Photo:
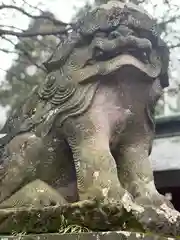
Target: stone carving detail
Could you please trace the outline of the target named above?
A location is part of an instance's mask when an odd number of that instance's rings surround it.
[[[33,90],[19,110],[17,109],[8,120],[2,132],[10,131],[1,141],[1,151],[0,210],[0,232],[8,232],[10,221],[18,232],[18,222],[25,215],[37,220],[37,214],[40,213],[40,219],[41,223],[50,216],[59,219],[63,215],[71,222],[79,223],[91,229],[101,230],[128,229],[159,232],[164,234],[175,235],[180,231],[179,224],[180,215],[166,198],[158,193],[155,186],[152,169],[149,160],[154,133],[153,111],[156,103],[163,91],[169,84],[168,77],[169,52],[166,45],[160,37],[156,29],[156,22],[142,9],[135,5],[122,3],[118,1],[109,1],[108,3],[97,7],[76,23],[73,30],[65,41],[60,44],[50,59],[44,64],[49,72],[44,82]]]

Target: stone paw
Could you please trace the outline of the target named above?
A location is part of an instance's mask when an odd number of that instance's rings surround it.
[[[149,206],[160,207],[160,206],[165,204],[168,207],[172,209],[174,209],[174,208],[173,204],[162,195],[158,193],[154,193],[156,194],[152,194],[147,196],[142,196],[135,198],[135,202],[140,205],[145,206]]]
[[[144,207],[144,211],[142,212],[137,212],[136,214],[136,218],[138,221],[142,226],[145,231],[148,231],[165,235],[172,236],[178,236],[180,233],[180,213],[174,209],[173,209],[169,207],[164,203],[158,207],[152,206],[148,206]]]

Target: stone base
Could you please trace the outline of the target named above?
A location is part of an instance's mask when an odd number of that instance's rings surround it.
[[[13,235],[5,236],[0,236],[0,240],[36,240],[34,239],[41,240],[90,240],[172,240],[177,238],[173,238],[163,237],[159,235],[148,234],[133,232],[114,231],[110,231],[108,232],[97,232],[81,233],[61,234],[32,234],[28,235],[18,234],[14,236]]]
[[[106,232],[111,231],[111,234],[117,234],[116,231],[124,231],[146,233],[152,233],[159,236],[165,236],[172,237],[180,236],[180,213],[174,210],[169,208],[165,205],[160,208],[146,207],[146,208],[138,206],[128,210],[121,203],[110,204],[106,204],[90,200],[87,200],[62,206],[52,206],[40,208],[29,207],[29,208],[24,207],[18,208],[0,209],[0,235],[14,235],[36,234],[59,233],[67,234],[88,232]]]

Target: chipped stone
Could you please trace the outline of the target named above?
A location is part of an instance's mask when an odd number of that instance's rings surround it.
[[[127,237],[129,237],[131,234],[131,232],[123,231],[122,233]],[[136,236],[137,236],[137,235],[136,234]]]
[[[109,188],[103,188],[102,191],[104,197],[107,197],[109,190]]]
[[[136,233],[136,237],[139,238],[141,237],[141,234],[140,233]]]
[[[49,152],[53,152],[55,150],[51,147],[49,147],[48,150]]]
[[[164,204],[161,205],[159,209],[157,209],[157,212],[160,214],[164,214],[165,216],[170,222],[175,223],[177,220],[179,216],[180,218],[180,213],[175,210],[172,209],[167,206],[168,205],[164,203]]]
[[[35,134],[31,134],[28,138],[28,139],[35,138],[36,138],[36,135]]]
[[[38,189],[37,192],[41,192],[42,193],[46,191],[43,189]]]
[[[93,174],[93,177],[97,180],[100,174],[99,171],[95,171]]]

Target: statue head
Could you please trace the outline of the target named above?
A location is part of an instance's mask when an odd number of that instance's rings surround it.
[[[168,71],[169,61],[169,50],[165,42],[161,39],[156,26],[156,21],[142,8],[131,3],[127,3],[120,1],[110,1],[106,4],[100,5],[89,12],[81,19],[79,19],[66,39],[61,42],[55,52],[45,64],[45,66],[50,74],[58,71],[58,76],[53,86],[63,88],[81,88],[90,84],[94,84],[101,80],[105,79],[105,76],[112,75],[112,73],[116,73],[125,66],[130,66],[142,73],[142,80],[148,82],[149,98],[147,105],[149,116],[153,114],[155,105],[157,101],[163,93],[163,89],[169,85]],[[41,97],[47,95],[48,87],[40,91]]]
[[[160,37],[156,28],[156,21],[143,9],[131,3],[127,3],[118,1],[110,1],[106,4],[100,5],[89,12],[73,26],[72,30],[67,37],[63,39],[49,60],[44,64],[49,73],[40,87],[36,91],[35,103],[30,115],[31,122],[29,126],[44,121],[51,121],[47,123],[49,129],[56,115],[61,113],[62,117],[62,121],[67,117],[85,110],[89,105],[95,93],[99,81],[103,81],[104,77],[116,73],[125,66],[130,66],[142,73],[142,80],[151,82],[151,86],[149,89],[149,107],[152,113],[155,104],[162,93],[164,87],[169,85],[168,73],[169,57],[169,50],[165,43]],[[24,110],[29,113],[28,108],[29,104],[25,102]],[[84,104],[78,104],[78,101],[84,102]],[[43,100],[38,102],[38,97]],[[24,129],[28,129],[26,123]],[[79,97],[73,97],[78,94]]]
[[[153,79],[159,78],[162,88],[167,87],[169,84],[168,78],[169,52],[168,48],[163,40],[159,36],[156,26],[156,21],[142,8],[131,3],[127,3],[120,1],[109,1],[108,3],[97,7],[88,13],[74,25],[74,28],[67,38],[61,42],[57,49],[45,65],[48,71],[60,70],[64,79],[63,81],[71,80],[75,83],[82,84],[96,79],[95,76],[104,76],[109,74],[126,65],[131,65],[143,72]]]

